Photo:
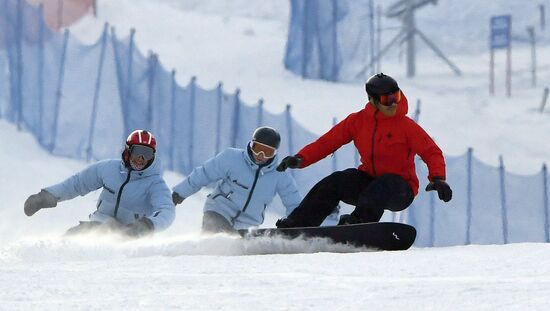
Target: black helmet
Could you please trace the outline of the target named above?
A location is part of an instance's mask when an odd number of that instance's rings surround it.
[[[378,98],[383,95],[395,92],[399,90],[399,87],[396,81],[391,77],[382,73],[379,73],[369,78],[365,84],[365,88],[369,98]]]
[[[256,141],[262,144],[264,144],[272,147],[278,149],[280,145],[281,138],[279,133],[278,132],[278,131],[273,128],[265,126],[256,129],[253,134],[252,141]]]

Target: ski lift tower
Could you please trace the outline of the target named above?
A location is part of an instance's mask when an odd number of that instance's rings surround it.
[[[388,8],[385,14],[386,18],[399,18],[402,24],[400,32],[385,46],[381,49],[378,55],[372,60],[370,64],[364,67],[358,75],[362,75],[395,44],[399,42],[399,46],[403,41],[406,45],[407,65],[407,77],[414,77],[416,73],[416,51],[415,36],[418,35],[436,54],[440,58],[449,65],[456,75],[461,75],[460,69],[450,61],[436,45],[428,39],[429,38],[416,27],[415,18],[415,11],[429,4],[437,5],[437,0],[399,0]]]

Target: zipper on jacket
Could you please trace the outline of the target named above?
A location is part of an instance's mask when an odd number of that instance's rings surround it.
[[[372,137],[371,156],[372,167],[373,177],[377,176],[376,175],[375,162],[375,153],[374,155],[375,147],[375,140],[376,130],[377,132],[378,121],[377,117],[378,111],[376,111],[374,115],[375,122],[374,129]]]
[[[232,219],[232,223],[243,213],[245,212],[250,202],[251,198],[256,186],[259,175],[260,172],[262,167],[260,165],[256,171],[253,183],[247,199],[245,204],[242,210],[237,213]]]
[[[123,189],[129,181],[130,180],[131,172],[133,170],[129,170],[128,173],[127,177],[125,181],[121,186],[118,193],[115,207],[114,214],[114,218],[116,219],[120,203],[121,197],[121,196]]]

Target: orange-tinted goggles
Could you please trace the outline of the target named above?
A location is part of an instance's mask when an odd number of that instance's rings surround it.
[[[402,91],[398,90],[395,92],[383,95],[380,96],[379,101],[380,104],[386,106],[392,106],[395,104],[399,103],[399,102],[401,99],[401,92]]]
[[[265,144],[260,143],[256,141],[252,141],[251,144],[251,149],[252,153],[256,156],[260,156],[261,153],[266,158],[272,158],[276,155],[277,151],[275,148]]]

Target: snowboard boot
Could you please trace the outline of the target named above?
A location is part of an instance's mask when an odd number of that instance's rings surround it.
[[[339,221],[337,225],[339,226],[343,225],[347,225],[363,223],[365,222],[359,217],[353,213],[349,214],[347,214],[341,215]]]
[[[276,221],[276,227],[279,228],[286,228],[301,227],[301,225],[295,219],[287,217],[288,218],[282,218]]]

